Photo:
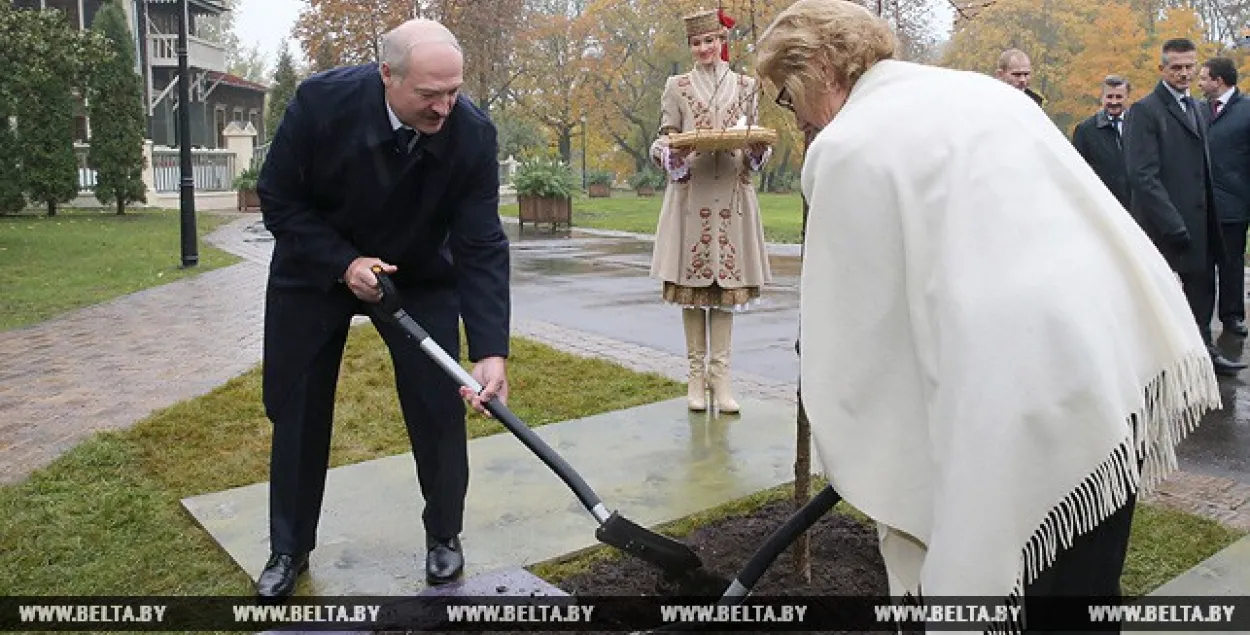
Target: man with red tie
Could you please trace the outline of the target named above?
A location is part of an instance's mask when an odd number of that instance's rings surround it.
[[[1247,229],[1250,225],[1250,106],[1237,87],[1238,73],[1233,60],[1223,57],[1215,57],[1205,62],[1199,71],[1198,84],[1206,99],[1201,108],[1208,122],[1209,135],[1208,140],[1212,171],[1214,202],[1227,249],[1226,260],[1218,264],[1218,314],[1226,334],[1246,337],[1244,273]]]

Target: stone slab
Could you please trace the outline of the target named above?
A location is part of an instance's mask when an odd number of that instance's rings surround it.
[[[646,527],[668,522],[793,480],[795,407],[782,402],[740,397],[742,414],[718,417],[686,410],[684,397],[536,428],[536,432],[584,477],[609,508]],[[317,548],[296,595],[412,595],[424,589],[424,535],[420,518],[422,503],[410,452],[333,469],[328,476]],[[462,539],[466,557],[466,576],[533,564],[599,545],[594,536],[597,523],[560,479],[508,432],[470,441],[470,481]],[[257,578],[268,555],[268,483],[256,484],[185,499],[182,505],[252,579]]]
[[[447,597],[565,597],[569,594],[520,567],[513,567],[467,577],[458,582],[425,589],[417,596],[430,598]]]

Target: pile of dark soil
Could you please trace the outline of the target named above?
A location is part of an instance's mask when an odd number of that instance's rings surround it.
[[[811,583],[806,582],[795,572],[790,552],[783,553],[754,588],[754,595],[771,596],[889,595],[875,530],[854,519],[830,512],[809,531],[811,551]],[[722,519],[699,528],[680,540],[697,552],[707,570],[730,580],[775,530],[782,526],[793,512],[793,502],[781,501],[764,506],[749,514]],[[653,566],[632,558],[623,557],[611,561],[598,563],[585,572],[559,582],[557,586],[571,594],[593,596],[670,595],[676,591]]]
[[[877,596],[889,595],[875,529],[852,518],[830,512],[809,531],[811,550],[811,582],[807,582],[795,571],[791,551],[783,553],[755,586],[752,595],[767,597],[803,596],[807,598],[846,595]],[[793,512],[793,502],[781,501],[766,505],[748,514],[726,518],[704,525],[680,540],[698,553],[708,571],[730,581],[772,532],[783,525]],[[688,586],[677,588],[652,566],[628,556],[594,564],[585,571],[555,583],[559,588],[575,596],[656,597],[692,592]],[[542,631],[523,631],[530,635],[567,634],[572,631]],[[615,632],[628,632],[619,628]]]

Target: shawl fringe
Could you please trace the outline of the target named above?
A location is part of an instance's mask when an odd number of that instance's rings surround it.
[[[1175,446],[1195,429],[1206,412],[1221,407],[1218,385],[1211,371],[1209,354],[1204,349],[1184,356],[1150,380],[1145,386],[1143,407],[1127,417],[1130,433],[1088,477],[1053,508],[1024,547],[1017,581],[1002,605],[1021,608],[1024,588],[1055,561],[1061,549],[1071,548],[1075,538],[1092,530],[1125,504],[1132,493],[1149,493],[1178,467]],[[1024,631],[1025,624],[1007,622],[987,624],[985,633],[1016,635]]]
[[[1004,605],[1011,607],[1021,607],[1023,589],[1055,561],[1061,549],[1070,548],[1076,537],[1090,531],[1127,503],[1129,496],[1135,493],[1149,493],[1178,467],[1175,447],[1196,428],[1207,411],[1221,407],[1218,385],[1211,371],[1209,354],[1203,350],[1190,353],[1159,373],[1145,385],[1143,407],[1127,417],[1130,433],[1088,477],[1053,508],[1025,546],[1021,558],[1020,575]],[[1014,623],[990,624],[987,633],[1017,634],[1023,631],[1024,625]]]

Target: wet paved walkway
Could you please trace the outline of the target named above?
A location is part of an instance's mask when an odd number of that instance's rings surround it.
[[[0,333],[0,474],[0,482],[15,482],[97,431],[126,428],[158,409],[204,393],[260,362],[264,274],[271,244],[254,214],[244,215],[208,236],[206,240],[245,259],[239,264],[93,306],[33,326]],[[528,231],[514,242],[514,332],[574,354],[608,358],[630,368],[683,379],[685,366],[680,322],[673,309],[658,303],[655,284],[645,276],[650,244],[634,237],[586,234],[556,237]],[[1168,481],[1155,500],[1250,530],[1250,391],[1242,379],[1224,381],[1226,409],[1209,419],[1182,447],[1183,472]],[[737,390],[744,395],[791,401],[798,367],[793,348],[797,300],[797,264],[793,247],[782,247],[773,259],[776,278],[766,293],[767,304],[735,321],[734,374]],[[1224,342],[1225,349],[1240,357],[1241,342]]]

